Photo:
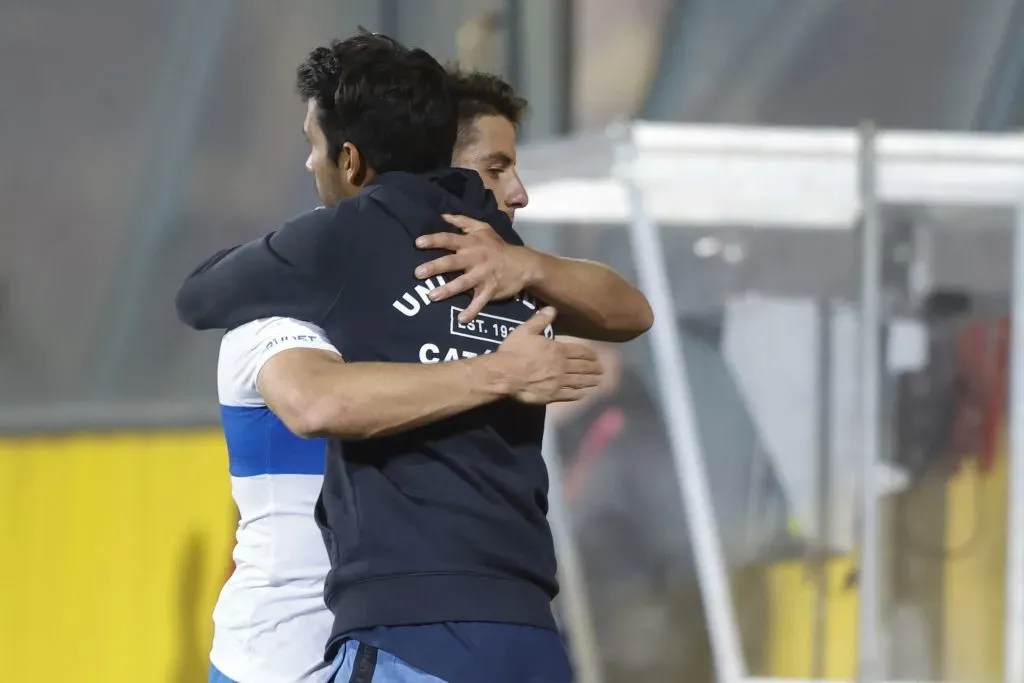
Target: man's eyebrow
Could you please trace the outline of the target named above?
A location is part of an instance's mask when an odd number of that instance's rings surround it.
[[[484,162],[489,165],[511,166],[514,162],[513,159],[507,154],[503,152],[494,152],[484,157]]]

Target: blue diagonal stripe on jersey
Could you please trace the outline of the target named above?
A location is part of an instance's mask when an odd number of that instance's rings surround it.
[[[220,410],[229,456],[229,466],[231,477],[249,477],[267,474],[290,474],[323,475],[326,443],[324,439],[304,439],[292,433],[272,411],[265,407],[220,406]]]

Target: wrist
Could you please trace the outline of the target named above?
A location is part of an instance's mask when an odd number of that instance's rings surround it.
[[[522,284],[524,290],[531,289],[539,285],[545,279],[545,271],[547,267],[546,260],[550,258],[548,255],[528,247],[514,247],[517,251],[517,256],[520,261],[520,271],[522,274]]]
[[[515,395],[518,390],[518,383],[506,357],[508,355],[498,352],[494,352],[464,361],[469,370],[471,383],[477,390],[494,399],[508,398]]]

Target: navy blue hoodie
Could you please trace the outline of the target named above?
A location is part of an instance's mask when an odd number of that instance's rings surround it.
[[[335,616],[333,641],[362,628],[459,621],[500,622],[554,628],[550,602],[557,592],[555,555],[547,520],[547,474],[541,451],[545,409],[505,399],[404,434],[362,441],[328,440],[324,486],[316,510],[332,566],[325,588],[325,600]],[[422,234],[455,230],[440,218],[439,213],[462,214],[488,221],[508,244],[523,244],[476,173],[448,168],[426,177],[394,172],[380,176],[358,196],[334,208],[313,211],[260,240],[215,255],[188,278],[176,300],[180,318],[195,329],[230,329],[263,317],[286,316],[319,325],[347,362],[445,362],[493,352],[512,329],[533,315],[539,304],[527,297],[489,304],[473,323],[461,326],[456,315],[469,303],[469,294],[433,304],[425,295],[440,279],[416,280],[414,268],[442,254],[417,250],[413,241]]]

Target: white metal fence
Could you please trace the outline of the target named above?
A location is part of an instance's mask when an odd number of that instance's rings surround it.
[[[689,227],[844,233],[856,238],[859,287],[851,298],[859,313],[857,398],[859,443],[859,565],[860,608],[858,680],[877,683],[886,679],[880,599],[881,550],[879,507],[889,473],[883,463],[883,376],[888,347],[882,345],[896,305],[887,295],[884,270],[890,257],[882,211],[888,205],[923,205],[958,210],[1005,208],[1012,220],[1014,274],[1010,310],[1013,321],[1010,357],[1010,506],[1005,619],[1004,675],[1006,683],[1024,682],[1024,611],[1024,136],[878,131],[868,124],[857,130],[797,130],[670,125],[641,123],[618,126],[606,132],[526,148],[520,155],[521,172],[531,192],[531,205],[519,213],[521,221],[628,225],[638,280],[650,298],[658,320],[651,334],[657,382],[694,553],[718,678],[726,683],[749,680],[728,581],[720,532],[713,508],[695,410],[702,397],[694,395],[683,360],[686,342],[673,323],[678,312],[662,237],[664,230]],[[910,261],[909,295],[926,291],[931,284],[926,264]],[[570,610],[576,632],[590,633],[585,608]],[[583,662],[584,680],[596,680],[597,664]],[[585,592],[569,590],[567,595],[579,599]],[[562,538],[559,547],[568,549],[572,539]],[[582,649],[577,657],[596,657]]]

